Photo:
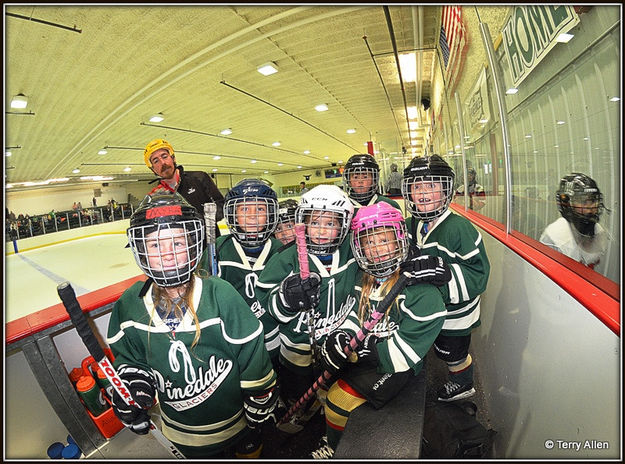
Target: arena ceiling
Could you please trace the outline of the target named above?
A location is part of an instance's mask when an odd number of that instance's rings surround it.
[[[402,148],[421,154],[428,125],[420,100],[429,99],[434,66],[439,66],[436,48],[440,23],[440,6],[245,6],[191,6],[5,5],[5,151],[5,184],[25,188],[22,183],[67,178],[73,183],[86,176],[110,176],[118,180],[149,179],[154,177],[143,162],[143,149],[149,140],[163,137],[173,144],[178,161],[190,169],[219,173],[278,174],[305,169],[329,167],[367,149],[366,142],[371,139],[381,156],[402,157]],[[416,52],[416,82],[399,73],[395,53]],[[417,128],[409,130],[406,107],[418,107]],[[29,100],[26,109],[10,108],[11,98],[21,93]],[[277,65],[278,72],[265,77],[256,71],[260,65],[272,62]],[[160,122],[148,121],[159,112],[165,118]],[[328,111],[315,111],[317,104],[327,104]],[[233,130],[229,136],[220,134],[226,128]]]

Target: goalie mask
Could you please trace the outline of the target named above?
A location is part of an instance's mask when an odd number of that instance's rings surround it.
[[[380,169],[374,157],[368,154],[358,154],[350,157],[344,167],[343,178],[344,189],[348,196],[362,205],[368,203],[373,196],[378,192],[379,174]]]
[[[250,248],[258,247],[264,244],[274,232],[278,222],[278,204],[276,192],[264,182],[257,179],[244,179],[235,185],[225,196],[224,209],[224,218],[230,232],[241,245]]]
[[[354,210],[353,205],[348,196],[338,187],[334,185],[320,185],[302,195],[296,215],[298,223],[306,223],[306,239],[308,252],[315,255],[328,255],[334,253],[340,246],[349,231],[350,225]]]
[[[432,155],[428,157],[414,157],[404,172],[402,186],[402,196],[404,197],[406,209],[415,217],[428,222],[442,215],[447,209],[452,199],[455,174],[451,167],[438,155]]]
[[[159,287],[173,287],[181,285],[189,281],[198,265],[203,249],[205,229],[203,221],[196,209],[177,193],[157,193],[146,196],[130,218],[130,227],[126,230],[129,244],[138,265],[147,276],[153,279]]]
[[[405,223],[401,211],[384,202],[376,203],[359,209],[352,222],[352,238],[351,245],[354,256],[359,266],[368,273],[379,278],[388,276],[397,270],[402,262],[407,258],[409,249]]]
[[[568,222],[572,224],[581,235],[592,237],[595,233],[595,224],[599,222],[600,216],[605,208],[603,201],[603,197],[596,183],[592,178],[580,173],[573,173],[562,178],[556,195],[556,199],[560,213]]]

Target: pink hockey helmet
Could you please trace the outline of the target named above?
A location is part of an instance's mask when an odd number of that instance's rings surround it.
[[[401,212],[387,203],[380,202],[373,205],[360,208],[353,219],[351,227],[353,233],[351,244],[355,259],[361,268],[367,272],[377,277],[385,277],[393,273],[406,258],[409,250],[405,222]],[[375,237],[386,230],[394,232],[392,237],[387,236],[377,238]],[[364,252],[366,247],[369,252]]]

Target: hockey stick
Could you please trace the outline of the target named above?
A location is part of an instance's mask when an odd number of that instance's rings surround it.
[[[306,225],[298,222],[294,227],[295,231],[298,260],[300,271],[300,278],[303,281],[309,278],[310,274],[305,233],[306,229]],[[309,332],[309,339],[311,347],[311,353],[313,364],[316,358],[315,324],[314,321],[314,308],[310,307],[307,311],[307,324]]]
[[[363,326],[344,349],[344,353],[348,356],[357,349],[365,338],[371,331],[379,320],[383,317],[386,312],[407,284],[408,278],[405,274],[401,274],[398,280],[372,313],[370,318],[364,322]],[[330,372],[325,370],[307,391],[287,412],[277,424],[286,423],[290,418],[302,405],[306,404],[319,388],[322,387],[331,376]]]
[[[78,333],[91,356],[95,359],[98,364],[115,390],[128,405],[136,405],[132,397],[104,352],[91,328],[85,315],[77,300],[74,290],[69,282],[63,282],[57,286],[57,292]],[[185,459],[185,457],[163,434],[155,425],[151,420],[150,423],[150,429],[155,439],[169,451],[171,455],[179,459]]]
[[[204,203],[204,215],[206,231],[207,249],[209,256],[211,268],[211,275],[216,276],[218,273],[217,261],[215,248],[216,236],[215,230],[216,224],[216,217],[217,205],[214,203]]]

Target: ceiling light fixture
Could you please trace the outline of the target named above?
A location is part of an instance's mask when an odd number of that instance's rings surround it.
[[[27,106],[28,102],[28,98],[24,95],[20,93],[19,95],[14,96],[10,104],[10,107],[16,109],[25,109]]]
[[[573,34],[563,33],[556,38],[556,42],[563,43],[568,43],[574,36]]]
[[[243,173],[246,173],[246,170],[244,169],[240,171]]]
[[[620,101],[620,98],[616,96],[612,97],[608,100],[610,101],[613,102],[617,102]]]
[[[131,171],[131,167],[126,167],[122,170],[125,172],[129,172]]]
[[[8,157],[12,156],[12,152],[10,151],[5,151],[5,156]]]
[[[251,162],[253,164],[257,163],[257,160],[253,159],[249,162]]]
[[[72,173],[76,174],[80,172],[80,169],[76,168],[74,169],[73,169]]]
[[[268,76],[274,74],[278,72],[278,67],[276,63],[272,62],[268,62],[258,67],[257,70],[260,73],[265,76]]]
[[[213,157],[213,160],[220,160],[221,158],[221,156],[217,155]]]
[[[284,165],[283,163],[277,163],[279,167],[280,165],[280,167]]]
[[[319,112],[327,111],[328,109],[328,108],[327,104],[319,104],[315,106],[315,110]]]
[[[298,169],[302,169],[302,166],[300,165],[297,166]]]
[[[510,88],[506,90],[506,94],[510,95],[515,94],[519,91],[518,90],[517,88]]]
[[[410,130],[414,130],[418,129],[418,122],[416,121],[409,121],[408,124]]]
[[[160,122],[164,120],[164,117],[162,113],[158,113],[154,115],[149,119],[150,122],[154,122],[156,123]]]
[[[303,153],[307,155],[310,154],[310,150],[304,150]]]
[[[325,156],[324,159],[327,160],[329,159],[329,156]]]
[[[212,171],[212,172],[216,172],[219,170],[217,168],[213,168]]]
[[[416,106],[411,106],[407,107],[408,118],[411,119],[416,119],[418,115],[417,108]]]
[[[102,149],[98,151],[98,155],[106,155],[108,153],[106,149]]]
[[[350,128],[349,130],[348,128],[346,132],[349,134],[354,134],[356,131],[356,129]]]
[[[276,141],[271,144],[275,147],[281,146],[280,145],[282,144],[278,141]]]
[[[399,56],[399,61],[401,73],[402,78],[403,82],[416,82],[416,53],[412,52],[413,53],[401,54]]]
[[[232,130],[229,128],[227,128],[220,131],[221,136],[222,135],[228,135],[232,134]]]

